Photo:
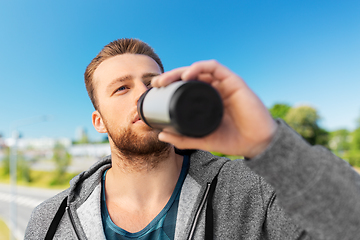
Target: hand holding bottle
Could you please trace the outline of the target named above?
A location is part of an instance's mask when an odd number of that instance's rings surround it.
[[[215,151],[230,155],[240,155],[251,158],[254,157],[264,151],[270,142],[276,130],[277,126],[267,109],[261,101],[240,77],[224,66],[214,60],[197,62],[188,67],[178,68],[165,73],[153,79],[152,84],[155,87],[167,86],[171,83],[180,79],[186,81],[195,79],[201,81],[207,82],[217,89],[222,99],[224,107],[224,113],[222,121],[219,127],[213,133],[202,138],[192,138],[163,131],[158,135],[161,141],[168,142],[181,149],[200,149],[208,151]]]

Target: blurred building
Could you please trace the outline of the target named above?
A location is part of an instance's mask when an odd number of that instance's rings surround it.
[[[42,138],[19,138],[17,141],[17,146],[18,150],[22,151],[23,150],[30,150],[34,149],[41,150],[47,150],[51,149],[52,150],[56,144],[60,144],[64,146],[65,148],[69,148],[72,144],[72,143],[71,139],[67,138],[61,138],[57,139],[53,138],[44,137]],[[9,138],[5,139],[6,146],[12,147],[14,144],[14,139],[13,138]]]
[[[109,143],[78,143],[74,144],[70,138],[52,138],[45,137],[41,138],[19,138],[17,141],[17,148],[22,157],[26,160],[32,161],[32,166],[34,169],[45,170],[52,170],[55,166],[52,161],[54,148],[57,144],[61,144],[72,157],[72,162],[69,171],[78,172],[85,170],[97,161],[105,156],[110,155],[110,147]],[[10,138],[4,139],[0,138],[0,148],[0,161],[6,156],[6,147],[14,147],[14,139]]]
[[[105,156],[110,155],[110,147],[108,143],[101,143],[97,144],[76,144],[71,146],[68,150],[70,154],[74,157],[88,157],[101,158]]]

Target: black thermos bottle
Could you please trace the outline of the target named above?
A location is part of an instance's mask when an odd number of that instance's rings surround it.
[[[177,81],[165,87],[157,88],[152,88],[148,90],[140,97],[137,105],[137,109],[140,117],[148,126],[157,129],[165,130],[187,136],[194,137],[202,137],[207,135],[214,131],[219,125],[222,119],[223,113],[223,107],[222,100],[218,92],[209,84],[199,81]]]

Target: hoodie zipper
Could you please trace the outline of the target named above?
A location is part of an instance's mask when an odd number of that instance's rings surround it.
[[[206,187],[205,192],[202,199],[198,209],[197,210],[194,220],[191,226],[189,235],[188,240],[191,240],[193,237],[195,231],[196,225],[200,216],[200,214],[205,204],[207,197],[208,197],[211,183],[209,182],[208,182]]]
[[[66,209],[66,211],[68,214],[71,224],[77,239],[79,240],[80,239],[79,235],[75,226],[74,220],[69,208],[69,206],[67,206]]]

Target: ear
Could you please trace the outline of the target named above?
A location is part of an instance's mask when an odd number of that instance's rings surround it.
[[[107,132],[106,128],[103,122],[101,114],[100,114],[97,110],[92,113],[92,123],[97,132],[102,133],[107,133]]]

